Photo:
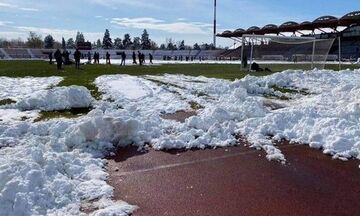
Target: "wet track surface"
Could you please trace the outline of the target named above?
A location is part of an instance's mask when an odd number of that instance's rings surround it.
[[[311,149],[306,146],[284,145],[281,148],[287,159],[287,165],[276,162],[269,162],[265,157],[265,153],[244,147],[235,147],[212,150],[157,152],[152,150],[148,152],[137,152],[134,148],[120,149],[118,155],[109,160],[108,168],[110,173],[109,182],[115,189],[115,199],[120,199],[140,207],[134,214],[135,216],[168,215],[297,215],[360,215],[360,176],[359,161],[352,161],[344,162],[335,160],[318,150]]]

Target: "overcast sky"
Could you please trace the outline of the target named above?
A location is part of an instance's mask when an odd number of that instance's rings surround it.
[[[150,37],[159,44],[164,43],[166,38],[172,38],[177,41],[183,39],[188,44],[212,42],[213,0],[55,0],[0,0],[0,38],[21,38],[25,39],[31,30],[44,36],[51,34],[57,39],[74,37],[77,31],[83,32],[87,40],[93,41],[102,37],[106,28],[110,30],[111,38],[122,37],[126,33],[130,33],[132,37],[139,36],[145,27],[150,33]],[[227,0],[218,0],[218,32],[228,29],[233,30],[240,27],[245,28],[255,25],[261,26],[271,23],[280,24],[286,21],[311,21],[322,15],[332,15],[340,17],[345,14],[360,9],[360,0]],[[218,43],[223,46],[229,46],[233,42],[222,39]]]

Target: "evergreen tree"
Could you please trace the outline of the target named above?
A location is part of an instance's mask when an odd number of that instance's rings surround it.
[[[82,32],[77,32],[77,33],[76,37],[75,42],[76,47],[78,43],[81,42],[81,43],[85,42],[85,40],[84,36]]]
[[[141,37],[141,48],[145,50],[151,49],[151,42],[149,38],[149,35],[146,29],[145,28]]]
[[[174,42],[173,42],[172,38],[167,38],[166,41],[166,46],[168,47],[165,47],[169,50],[174,50],[175,48]]]
[[[106,49],[112,48],[113,45],[112,40],[110,36],[110,33],[108,29],[106,29],[104,35],[102,45],[103,48]]]
[[[44,39],[44,47],[48,49],[53,49],[54,47],[55,40],[54,39],[51,35],[47,35]]]
[[[159,48],[159,49],[164,50],[166,49],[166,45],[165,44],[161,44]]]
[[[141,49],[142,47],[141,46],[140,37],[135,37],[133,40],[132,49],[137,50],[137,49]]]
[[[124,38],[122,42],[123,42],[123,47],[126,49],[130,49],[132,45],[132,43],[131,39],[130,34],[126,34],[125,33]]]
[[[103,47],[102,46],[101,40],[99,38],[96,43],[96,47],[99,48]]]
[[[120,38],[115,38],[114,43],[114,47],[117,49],[123,49],[122,39]]]
[[[72,49],[76,48],[75,42],[74,42],[73,38],[69,38],[66,45],[66,48],[71,49]]]
[[[185,44],[184,40],[183,40],[179,42],[178,46],[179,50],[185,50],[186,46],[185,48]]]
[[[66,43],[64,37],[62,37],[62,44],[61,45],[62,49],[66,49]]]
[[[27,46],[30,48],[42,48],[43,46],[43,42],[41,36],[36,34],[35,32],[31,32],[30,31],[29,36],[27,39]]]
[[[200,50],[201,49],[199,45],[197,44],[199,43],[195,43],[193,47],[194,50]]]

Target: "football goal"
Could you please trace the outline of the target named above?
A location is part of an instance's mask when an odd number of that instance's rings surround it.
[[[324,39],[317,39],[314,37],[277,36],[265,35],[243,35],[241,42],[242,44],[241,49],[242,69],[246,69],[251,70],[251,66],[254,62],[260,65],[265,65],[269,67],[281,64],[289,66],[289,69],[301,69],[308,70],[316,68],[319,69],[324,69],[326,63],[331,61],[334,62],[338,60],[337,56],[329,55],[330,50],[336,38]]]

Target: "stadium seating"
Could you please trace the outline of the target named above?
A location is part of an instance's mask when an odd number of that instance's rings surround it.
[[[12,49],[4,48],[4,50],[11,58],[16,59],[30,59],[31,57],[31,56],[27,50],[27,49],[20,48],[16,48]]]
[[[203,60],[216,60],[223,51],[224,50],[203,50],[195,57],[200,58]]]

